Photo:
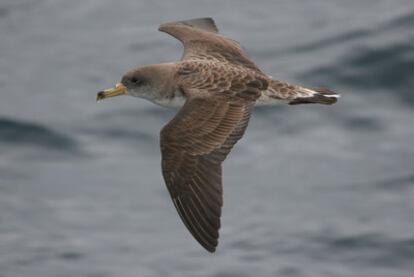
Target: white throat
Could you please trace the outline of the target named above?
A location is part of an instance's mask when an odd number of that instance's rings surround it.
[[[155,99],[149,100],[152,102],[159,105],[164,107],[168,107],[179,108],[183,106],[186,100],[186,99],[184,96],[175,94],[175,97],[171,98],[167,98]]]

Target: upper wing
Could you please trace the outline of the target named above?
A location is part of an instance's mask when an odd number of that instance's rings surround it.
[[[260,72],[256,65],[249,59],[239,43],[231,39],[222,36],[218,34],[218,30],[212,18],[199,18],[189,20],[165,23],[160,25],[159,30],[169,34],[181,41],[184,46],[184,52],[182,58],[182,60],[194,58],[212,58],[220,60],[226,60],[231,63],[245,66],[254,70]]]
[[[199,243],[210,252],[214,252],[218,243],[221,209],[223,201],[222,196],[222,171],[221,164],[235,144],[244,134],[254,102],[249,102],[244,100],[227,98],[218,100],[214,97],[190,97],[182,108],[172,120],[161,130],[162,169],[164,178],[174,204],[184,224]]]

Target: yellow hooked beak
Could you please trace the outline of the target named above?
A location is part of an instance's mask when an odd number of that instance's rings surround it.
[[[126,87],[121,83],[117,83],[114,88],[111,88],[98,92],[97,97],[97,101],[116,96],[125,94],[126,90]]]

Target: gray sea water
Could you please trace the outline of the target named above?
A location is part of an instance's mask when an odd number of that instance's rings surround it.
[[[0,0],[0,277],[86,276],[91,277],[127,276],[195,276],[238,277],[251,276],[322,277],[340,276],[411,277],[414,273],[414,6],[413,0],[331,1],[193,1],[27,0]],[[216,254],[209,254],[196,243],[179,219],[166,190],[160,171],[159,130],[174,114],[174,110],[167,110],[140,99],[121,97],[95,103],[96,92],[113,85],[127,69],[143,64],[173,61],[181,57],[181,44],[157,30],[160,22],[212,15],[223,34],[239,41],[260,67],[275,78],[312,87],[325,86],[340,92],[343,96],[335,106],[285,106],[257,109],[246,134],[224,164],[224,205],[220,243]]]

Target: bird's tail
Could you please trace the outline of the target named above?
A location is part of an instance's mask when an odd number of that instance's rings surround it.
[[[295,98],[290,101],[289,102],[290,105],[305,104],[310,104],[315,103],[319,104],[330,105],[336,103],[338,98],[340,97],[340,95],[329,89],[323,88],[316,88],[312,89],[304,89],[303,91],[303,95],[299,95]]]
[[[271,80],[268,89],[264,92],[261,100],[262,104],[271,104],[279,102],[283,102],[291,105],[304,104],[309,104],[313,103],[329,105],[336,103],[340,95],[333,91],[325,88],[315,88],[311,89],[295,85],[291,85],[285,82],[276,80]]]

